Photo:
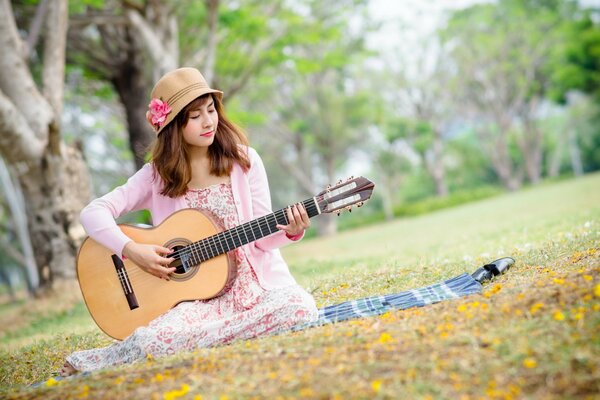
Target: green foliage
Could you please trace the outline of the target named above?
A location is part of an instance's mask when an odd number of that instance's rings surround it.
[[[100,10],[104,9],[106,5],[106,0],[76,0],[74,1],[72,0],[68,2],[69,6],[69,14],[71,15],[76,14],[80,14],[84,13],[87,9]]]
[[[468,190],[455,191],[444,197],[428,197],[422,200],[409,203],[405,203],[398,206],[394,209],[394,214],[399,217],[412,216],[424,214],[442,209],[456,206],[491,197],[504,193],[503,189],[496,186],[479,186],[475,188]]]
[[[579,90],[594,96],[597,102],[600,102],[600,24],[597,18],[598,10],[594,19],[594,11],[587,10],[571,16],[562,31],[565,39],[562,45],[556,49],[553,62],[549,67],[551,73],[552,83],[551,98],[562,102],[566,102],[566,94],[571,90]]]

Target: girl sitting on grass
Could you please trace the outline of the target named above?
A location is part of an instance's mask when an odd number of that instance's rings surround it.
[[[222,92],[211,89],[199,71],[192,68],[181,68],[165,74],[154,86],[147,116],[157,136],[150,162],[145,165],[124,184],[86,206],[81,213],[81,221],[89,236],[122,258],[128,258],[142,270],[158,279],[168,279],[175,269],[169,266],[175,259],[169,256],[173,251],[162,246],[137,243],[125,235],[114,220],[125,213],[143,209],[150,210],[155,226],[174,212],[186,208],[196,208],[215,215],[220,229],[230,229],[244,222],[272,213],[269,188],[263,163],[255,150],[249,147],[245,134],[226,117],[222,103]],[[105,348],[78,351],[68,356],[60,374],[66,376],[82,371],[90,371],[136,361],[150,355],[158,357],[182,351],[228,343],[236,339],[247,339],[315,320],[318,314],[314,298],[296,283],[277,248],[301,239],[311,222],[302,204],[298,204],[287,209],[288,225],[276,225],[281,231],[231,251],[237,270],[237,278],[226,287],[222,295],[213,299],[183,302],[144,326],[137,329],[128,337]]]

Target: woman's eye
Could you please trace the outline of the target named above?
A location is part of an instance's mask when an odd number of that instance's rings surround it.
[[[200,115],[201,114],[198,114],[194,115],[190,115],[190,119],[197,119]]]
[[[210,112],[211,112],[211,113],[216,111],[214,108],[212,109],[207,110]]]

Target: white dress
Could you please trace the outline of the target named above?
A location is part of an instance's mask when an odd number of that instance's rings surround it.
[[[297,324],[315,321],[319,315],[314,301],[311,295],[298,285],[272,290],[262,288],[253,269],[243,251],[239,248],[232,251],[238,268],[236,279],[230,284],[222,295],[214,299],[181,303],[166,313],[151,321],[147,327],[140,327],[124,340],[103,348],[78,351],[67,357],[67,361],[78,371],[89,371],[144,359],[149,354],[155,357],[173,354],[179,351],[192,351],[197,348],[226,344],[236,339],[247,339],[288,329]],[[221,229],[229,229],[239,224],[230,183],[224,183],[197,190],[189,190],[185,197],[190,208],[196,208],[210,212],[217,217]]]

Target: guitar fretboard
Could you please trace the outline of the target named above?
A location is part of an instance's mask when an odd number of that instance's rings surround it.
[[[280,230],[275,225],[288,225],[287,208],[284,208],[264,216],[240,225],[236,227],[219,233],[190,244],[178,250],[178,254],[183,264],[189,266],[196,265],[219,255],[277,232]],[[310,218],[320,214],[319,209],[314,197],[303,201],[302,203]]]

